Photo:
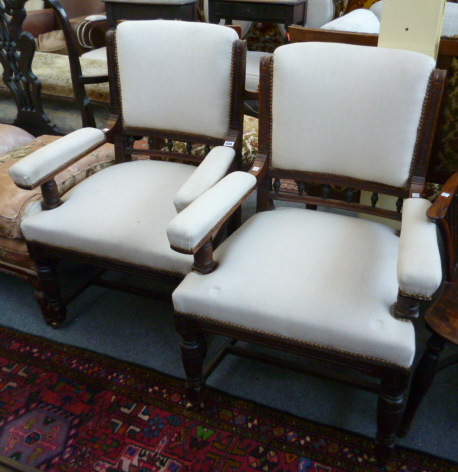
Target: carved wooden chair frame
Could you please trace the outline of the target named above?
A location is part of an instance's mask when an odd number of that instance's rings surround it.
[[[235,40],[233,48],[231,91],[231,103],[228,132],[223,139],[171,131],[152,129],[129,128],[123,125],[118,68],[114,54],[115,46],[116,30],[110,30],[107,34],[108,66],[113,113],[105,130],[108,141],[114,143],[116,163],[126,162],[140,156],[156,160],[169,160],[198,166],[204,157],[193,153],[193,144],[205,144],[206,155],[213,146],[228,145],[235,149],[237,163],[231,170],[239,166],[241,154],[243,131],[243,99],[246,47],[246,42],[242,40]],[[174,287],[182,280],[182,276],[172,273],[92,255],[86,255],[79,252],[35,242],[28,242],[28,247],[31,257],[35,260],[42,291],[35,296],[40,302],[47,323],[54,327],[60,327],[65,320],[66,305],[89,285],[94,284],[144,295],[163,297],[165,294],[152,290],[144,290],[137,287],[104,280],[99,276],[107,269],[119,271],[162,281]],[[55,267],[55,260],[65,259],[88,264],[98,269],[70,293],[62,297]],[[43,209],[54,209],[62,203],[56,191],[56,185],[53,174],[41,186],[43,197]],[[148,149],[138,149],[134,147],[135,141],[147,137]],[[174,141],[186,142],[186,154],[174,150]],[[232,224],[237,225],[237,218],[233,218]],[[170,300],[171,291],[165,297]]]
[[[367,391],[379,394],[377,448],[378,457],[385,461],[395,444],[396,430],[403,408],[403,395],[408,385],[410,370],[368,359],[361,356],[337,352],[331,349],[316,347],[288,339],[235,326],[226,323],[175,311],[176,327],[182,337],[182,352],[187,381],[187,391],[191,401],[199,403],[201,389],[206,379],[225,355],[229,353],[248,357],[326,378],[331,378],[355,385]],[[400,220],[403,199],[416,194],[422,194],[425,184],[428,159],[432,146],[432,134],[436,125],[445,79],[445,71],[435,70],[431,77],[416,146],[414,163],[407,184],[402,188],[368,182],[336,175],[289,171],[272,167],[271,159],[272,75],[272,58],[264,57],[261,63],[259,141],[259,154],[250,171],[257,179],[257,211],[271,210],[274,200],[297,202],[312,206],[325,206],[369,214],[395,220]],[[377,378],[379,382],[363,379],[355,379],[339,372],[324,372],[315,368],[285,361],[238,346],[235,340],[248,342],[322,361],[326,361]],[[399,292],[397,301],[391,309],[395,318],[411,320],[418,316],[419,301]],[[216,267],[213,257],[211,243],[210,239],[203,241],[195,255],[195,270],[203,274],[213,271]],[[218,355],[203,368],[203,364],[207,349],[205,335],[210,333],[232,338]],[[436,215],[438,224],[447,233],[448,224],[443,218],[450,201],[439,198],[428,213],[432,217]],[[376,207],[379,193],[398,197],[397,209],[392,211]],[[365,190],[373,192],[372,205],[364,205],[355,200],[355,190]],[[343,201],[333,198],[330,189],[332,185],[347,187],[347,200]],[[314,191],[308,194],[308,185],[315,182],[323,186],[323,195],[317,197]],[[293,192],[282,185],[285,180],[297,182],[297,190]],[[447,241],[448,258],[453,258],[455,241]]]
[[[29,0],[4,0],[4,8],[0,7],[0,61],[4,69],[3,78],[15,101],[18,111],[14,124],[28,131],[36,136],[43,134],[63,135],[64,131],[51,122],[43,108],[41,96],[41,83],[32,70],[32,63],[36,48],[35,40],[31,34],[22,30],[23,22],[27,14],[24,5]],[[46,0],[48,5],[54,10],[62,29],[66,42],[71,75],[72,85],[76,103],[80,111],[83,127],[96,125],[93,109],[85,90],[85,85],[108,82],[108,75],[84,77],[79,59],[80,51],[77,40],[66,12],[57,0]]]

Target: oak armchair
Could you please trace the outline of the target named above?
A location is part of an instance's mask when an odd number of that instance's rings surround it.
[[[168,222],[202,192],[210,187],[238,164],[242,140],[244,72],[246,49],[244,41],[239,40],[236,32],[223,26],[175,21],[152,20],[148,21],[126,21],[108,35],[110,86],[117,114],[113,127],[104,131],[93,128],[84,128],[66,136],[42,150],[29,156],[11,168],[10,174],[19,187],[29,189],[41,186],[43,197],[43,210],[26,217],[21,225],[31,256],[35,261],[43,290],[40,295],[47,322],[55,328],[65,320],[66,303],[61,294],[54,267],[56,259],[64,258],[88,263],[94,266],[160,279],[175,284],[192,268],[192,257],[178,254],[170,249],[165,231]],[[116,164],[92,176],[77,186],[61,201],[55,191],[54,175],[88,151],[101,145],[108,139],[114,142]],[[195,143],[206,145],[207,154],[205,158],[191,154]],[[134,141],[146,136],[149,145],[147,149],[136,149]],[[181,153],[174,149],[174,140],[186,142],[187,152]],[[163,140],[167,140],[168,150],[163,151]]]
[[[431,138],[438,114],[445,74],[435,69],[434,60],[419,53],[327,43],[305,43],[282,46],[261,63],[259,155],[249,173],[232,173],[194,201],[168,224],[167,232],[171,246],[182,253],[195,255],[194,271],[188,274],[173,293],[177,329],[182,337],[182,355],[190,400],[198,400],[208,372],[203,366],[206,353],[205,334],[212,333],[300,355],[362,373],[376,381],[352,379],[354,384],[379,395],[376,435],[378,458],[386,459],[394,444],[415,349],[413,318],[417,317],[419,301],[431,298],[441,284],[442,271],[435,224],[425,216],[432,203],[422,197]],[[211,235],[255,188],[257,192],[257,212],[213,252]],[[372,214],[390,220],[402,220],[401,237],[388,225],[356,217],[360,214]],[[397,208],[385,209],[376,207],[380,193],[398,197]],[[335,200],[329,192],[332,184],[347,187],[346,201]],[[359,204],[355,197],[356,190],[372,191],[372,205]],[[345,210],[344,214],[306,209],[303,204]],[[312,182],[323,185],[322,196],[307,192]],[[280,201],[296,203],[295,207],[270,210]],[[254,355],[239,345],[227,348],[232,352]],[[326,376],[344,379],[336,369],[326,369]],[[329,139],[328,129],[333,129],[333,139]]]

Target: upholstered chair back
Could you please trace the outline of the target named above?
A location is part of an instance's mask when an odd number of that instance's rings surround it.
[[[176,21],[154,20],[146,21],[125,22],[118,25],[115,39],[118,73],[121,101],[121,112],[124,126],[131,128],[155,129],[180,132],[217,138],[223,138],[228,131],[229,125],[232,59],[234,42],[238,40],[238,35],[234,30],[216,25]],[[191,42],[194,48],[188,47]],[[160,74],[154,73],[160,69]]]
[[[273,168],[336,175],[404,188],[409,178],[424,101],[425,91],[435,64],[429,56],[407,51],[327,43],[296,43],[276,49],[273,58],[273,87],[271,156]]]

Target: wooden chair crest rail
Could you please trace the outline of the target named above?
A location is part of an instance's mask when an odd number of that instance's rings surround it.
[[[88,263],[100,270],[112,269],[176,284],[192,267],[192,258],[175,254],[168,246],[165,228],[167,222],[203,191],[239,165],[243,130],[243,99],[246,43],[238,39],[236,32],[222,26],[199,23],[156,20],[123,22],[107,36],[108,60],[113,116],[108,129],[83,128],[60,139],[40,152],[29,156],[9,170],[18,187],[29,189],[41,187],[43,198],[43,210],[23,218],[21,227],[30,253],[35,262],[42,287],[41,299],[46,321],[53,327],[61,326],[65,318],[67,301],[75,296],[62,297],[55,273],[55,261],[62,258]],[[114,143],[116,164],[93,175],[76,187],[72,193],[61,200],[56,192],[55,175],[90,149],[96,149],[107,140]],[[207,156],[200,156],[192,153],[195,142],[206,146]],[[139,149],[133,145],[142,137],[148,138],[149,148]],[[174,149],[175,140],[186,143],[184,153]],[[109,282],[98,279],[97,283],[107,286]],[[163,140],[167,142],[168,150],[163,150]]]
[[[203,365],[207,350],[205,334],[214,333],[324,362],[323,371],[307,365],[305,370],[312,374],[338,379],[378,394],[376,449],[380,461],[386,460],[394,445],[415,349],[414,329],[411,320],[417,316],[420,299],[430,299],[441,284],[442,270],[435,225],[425,217],[451,204],[449,198],[431,203],[421,197],[445,80],[445,72],[434,69],[434,60],[407,51],[377,50],[343,44],[307,43],[282,46],[261,62],[259,154],[249,174],[233,173],[210,189],[170,222],[166,231],[172,248],[195,256],[195,271],[188,274],[173,293],[176,325],[182,339],[182,354],[190,401],[200,403],[202,386],[216,364]],[[211,236],[254,188],[257,193],[257,213],[213,252]],[[354,216],[360,212],[402,221],[400,240],[391,227]],[[230,342],[227,352],[275,362],[273,358]],[[398,210],[377,209],[378,192],[399,197]],[[349,188],[346,201],[335,200],[326,189],[335,184]],[[373,191],[372,205],[364,205],[354,200],[355,190]],[[301,208],[301,204],[336,208],[350,213],[338,214]],[[365,374],[370,378],[344,375],[340,369],[327,369],[328,363]],[[318,197],[308,191],[314,181],[325,186],[325,195]],[[371,125],[377,129],[368,142],[357,138]],[[272,209],[276,201],[295,202],[294,208]],[[455,241],[447,241],[447,257],[454,257]],[[295,181],[294,189],[285,186],[285,181]],[[338,134],[329,139],[328,129],[333,129]],[[282,268],[281,278],[273,269],[277,266]],[[409,134],[409,144],[400,142]],[[210,221],[202,223],[203,212]],[[423,274],[429,283],[419,282]],[[291,363],[294,369],[305,368]]]

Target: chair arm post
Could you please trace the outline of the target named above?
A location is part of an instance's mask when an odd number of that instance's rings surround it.
[[[441,192],[427,212],[427,216],[436,223],[442,236],[444,243],[446,255],[446,279],[450,282],[454,279],[456,271],[458,246],[458,171],[447,180]]]
[[[206,242],[202,246],[194,255],[194,263],[192,267],[193,270],[203,275],[208,274],[214,271],[217,267],[217,263],[213,259],[213,246],[211,238]]]
[[[392,306],[391,310],[392,314],[396,319],[405,320],[413,320],[419,317],[419,305],[420,303],[418,299],[404,295],[399,290],[397,300]]]
[[[44,182],[41,186],[41,190],[43,198],[42,208],[45,210],[50,210],[58,207],[63,203],[60,198],[57,185],[55,180],[53,179]]]

